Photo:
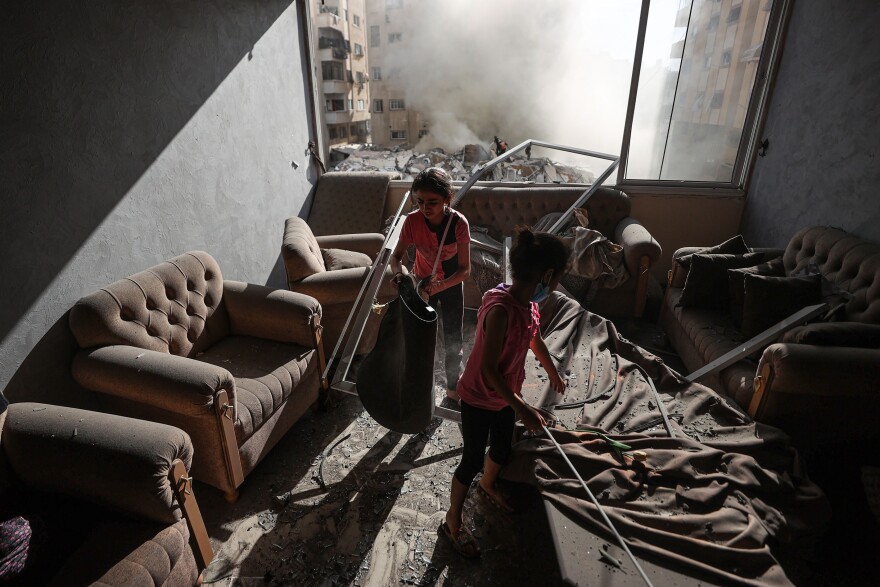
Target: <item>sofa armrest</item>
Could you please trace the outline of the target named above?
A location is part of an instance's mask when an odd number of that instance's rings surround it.
[[[793,435],[821,435],[823,440],[832,440],[832,435],[842,438],[855,437],[871,430],[876,437],[879,429],[876,424],[880,411],[880,349],[866,349],[846,347],[821,347],[812,345],[777,343],[765,348],[759,363],[755,385],[755,392],[749,407],[749,414],[756,420],[779,427]]]
[[[111,395],[179,414],[190,416],[200,416],[211,415],[216,394],[224,389],[229,395],[229,402],[236,411],[236,391],[234,377],[224,368],[192,359],[125,345],[115,345],[80,351],[75,355],[71,368],[74,379],[80,384],[90,390]]]
[[[626,264],[631,276],[639,276],[642,257],[648,257],[648,267],[654,264],[660,257],[662,250],[659,244],[639,221],[631,217],[627,217],[620,221],[615,229],[614,241],[624,247],[624,256]]]
[[[326,249],[331,248],[342,249],[359,252],[366,254],[372,258],[375,258],[383,244],[385,237],[379,233],[359,233],[357,234],[331,235],[325,236],[316,236],[319,247]]]
[[[194,451],[189,436],[180,429],[162,424],[107,414],[65,407],[26,402],[9,405],[2,435],[2,449],[16,477],[29,488],[52,493],[60,493],[112,508],[134,516],[162,523],[175,523],[183,514],[175,497],[170,477],[175,461],[179,460],[189,469]]]
[[[328,271],[309,276],[299,281],[288,283],[291,290],[318,298],[325,307],[335,304],[353,303],[370,271],[368,267]],[[396,288],[391,281],[393,276],[390,266],[387,266],[383,277],[383,281],[377,294],[379,301],[390,299],[396,295]]]
[[[235,334],[295,344],[309,348],[314,348],[313,326],[320,321],[322,313],[321,304],[313,297],[299,293],[236,281],[224,280],[223,300],[229,316],[231,332]]]
[[[880,324],[871,324],[856,322],[819,322],[798,327],[786,332],[781,341],[787,343],[839,347],[851,347],[880,349]]]

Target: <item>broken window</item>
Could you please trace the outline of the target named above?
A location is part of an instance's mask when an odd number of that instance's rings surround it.
[[[355,43],[354,46],[354,55],[360,57],[364,55],[363,49],[362,45]]]
[[[325,100],[326,106],[326,112],[337,112],[345,110],[345,100],[340,97],[338,98],[329,98]]]
[[[397,32],[399,33],[389,33],[388,38],[388,42],[391,43],[400,42],[402,39],[402,33]]]
[[[380,28],[378,25],[370,26],[370,36],[369,47],[376,47],[380,46]]]
[[[360,16],[356,14],[352,14],[352,22],[353,26],[360,27]]]
[[[372,79],[376,81],[380,80],[382,79],[381,68],[379,67],[372,67]]]
[[[406,140],[407,136],[406,130],[391,130],[391,140]]]
[[[421,138],[428,135],[429,133],[430,132],[426,129],[420,129],[419,132],[418,137]]]
[[[348,99],[347,102],[348,110],[353,110],[353,99]]]
[[[357,111],[361,111],[365,110],[365,100],[361,99],[357,99]]]
[[[374,99],[373,102],[373,112],[377,113],[381,113],[384,111],[383,104],[383,100],[381,99]]]
[[[389,99],[389,108],[391,111],[400,110],[405,110],[405,104],[403,99]]]

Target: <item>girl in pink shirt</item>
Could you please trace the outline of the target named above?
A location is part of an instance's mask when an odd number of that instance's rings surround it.
[[[457,387],[461,400],[463,455],[452,482],[450,505],[440,529],[451,541],[458,552],[467,557],[479,556],[479,548],[471,534],[462,527],[462,510],[470,484],[479,471],[484,470],[477,489],[494,505],[507,511],[513,510],[495,485],[499,472],[509,457],[515,421],[518,416],[527,430],[540,430],[545,423],[541,413],[524,402],[521,396],[521,389],[525,376],[524,367],[527,351],[531,349],[548,375],[551,387],[561,394],[565,386],[539,332],[540,316],[538,306],[557,286],[567,267],[570,253],[561,239],[546,233],[534,233],[525,227],[518,232],[510,254],[513,285],[502,284],[484,294],[478,314],[475,343]],[[485,452],[488,439],[489,451]]]
[[[455,390],[461,371],[463,304],[463,282],[470,274],[470,236],[468,222],[463,215],[449,207],[454,189],[451,178],[442,168],[430,167],[419,173],[412,185],[410,192],[419,208],[405,217],[398,242],[392,255],[392,268],[396,273],[403,270],[401,261],[408,245],[415,245],[416,255],[413,271],[419,280],[430,277],[440,248],[440,241],[446,231],[439,263],[433,278],[422,287],[428,302],[439,314],[442,321],[444,340],[447,396],[458,400]]]

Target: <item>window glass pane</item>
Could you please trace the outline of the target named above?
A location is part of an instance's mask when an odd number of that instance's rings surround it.
[[[735,6],[728,0],[683,0],[679,2],[652,2],[650,10],[625,179],[731,182],[772,5],[772,0],[743,0]]]

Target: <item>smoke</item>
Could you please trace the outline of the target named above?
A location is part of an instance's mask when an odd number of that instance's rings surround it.
[[[409,107],[427,115],[429,133],[417,146],[418,151],[438,147],[454,151],[469,143],[479,143],[488,147],[496,134],[512,146],[528,138],[613,154],[619,153],[623,133],[640,3],[636,0],[556,0],[552,1],[518,0],[421,0],[403,24],[394,23],[403,33],[402,49],[389,55],[386,62]],[[582,165],[602,170],[607,163],[572,155]],[[553,159],[565,159],[563,152],[553,151]],[[545,155],[536,148],[532,156]]]

